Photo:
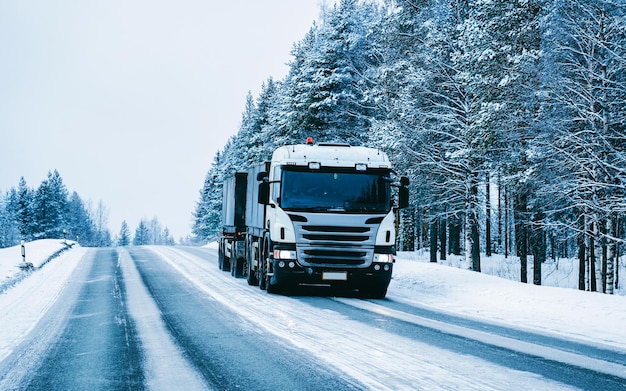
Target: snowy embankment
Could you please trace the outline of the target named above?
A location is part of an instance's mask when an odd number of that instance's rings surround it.
[[[462,261],[449,260],[438,264],[428,263],[428,253],[400,253],[394,267],[394,276],[388,292],[388,298],[461,316],[532,331],[565,336],[572,339],[609,347],[626,352],[626,333],[622,330],[626,320],[626,296],[585,292],[567,288],[577,277],[575,267],[561,259],[559,266],[550,263],[544,266],[544,283],[551,286],[536,286],[513,281],[518,265],[513,261],[492,257],[483,259],[483,274],[464,270]],[[4,359],[25,337],[50,307],[63,288],[68,284],[70,277],[86,250],[78,246],[66,251],[41,268],[36,269],[65,245],[59,239],[26,243],[26,260],[34,264],[35,270],[17,284],[0,294],[0,315],[3,331],[0,335],[0,361]],[[0,270],[3,282],[22,272],[18,265],[22,262],[20,246],[0,250]],[[626,276],[626,271],[623,266],[620,270],[621,276]],[[264,294],[252,289],[250,294]]]
[[[43,239],[24,244],[24,251],[21,245],[0,249],[0,293],[11,287],[30,275],[33,272],[43,267],[45,264],[77,244],[76,242],[56,239]]]
[[[571,339],[626,351],[626,334],[623,329],[626,322],[626,296],[587,292],[569,288],[577,286],[577,270],[574,266],[574,261],[560,260],[559,268],[553,263],[543,264],[544,287],[515,281],[516,272],[519,276],[519,265],[510,265],[511,261],[498,256],[483,259],[483,274],[464,269],[462,260],[443,261],[437,264],[429,263],[429,253],[400,253],[394,268],[394,274],[387,298],[479,320],[545,334],[557,334]],[[622,265],[620,271],[626,278],[626,268]],[[532,270],[529,270],[529,281],[532,281]]]
[[[86,249],[68,241],[68,244],[72,244],[71,248],[61,240],[39,240],[25,244],[26,261],[33,264],[33,268],[29,271],[24,271],[19,267],[22,262],[21,246],[0,249],[0,270],[1,282],[6,286],[6,290],[0,293],[0,316],[2,327],[0,335],[0,361],[7,357],[28,335],[37,325],[40,320],[52,306],[63,289],[71,281],[70,277],[79,264]]]

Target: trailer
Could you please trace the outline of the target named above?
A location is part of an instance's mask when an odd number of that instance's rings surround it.
[[[397,183],[389,159],[385,153],[377,149],[340,144],[314,143],[309,139],[307,144],[283,146],[275,150],[270,161],[256,164],[244,172],[237,172],[223,183],[223,228],[219,240],[219,267],[238,277],[246,277],[249,284],[274,293],[289,291],[303,285],[318,285],[344,287],[358,290],[363,297],[380,298],[385,297],[391,278],[395,253],[396,223],[395,211],[408,205],[408,179],[402,176]]]

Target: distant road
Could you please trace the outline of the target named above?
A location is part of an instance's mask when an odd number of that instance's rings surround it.
[[[622,354],[559,339],[486,324],[391,300],[362,300],[347,293],[319,289],[291,292],[291,296],[272,295],[218,270],[215,250],[189,247],[130,247],[119,249],[93,249],[87,253],[73,283],[50,310],[29,340],[0,365],[0,389],[67,390],[215,389],[220,390],[378,390],[419,389],[503,390],[518,389],[551,390],[565,389],[626,390],[626,357]]]

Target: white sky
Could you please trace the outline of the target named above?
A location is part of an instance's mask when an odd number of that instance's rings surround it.
[[[176,240],[189,234],[198,193],[215,154],[238,129],[247,93],[250,89],[255,97],[269,76],[282,80],[288,70],[292,45],[302,39],[319,15],[321,0],[216,1],[212,0],[120,0],[94,1],[2,0],[0,6],[0,191],[15,187],[23,175],[30,187],[37,188],[49,171],[57,169],[69,191],[75,191],[95,208],[100,200],[109,208],[109,225],[113,235],[118,234],[122,219],[127,221],[133,233],[140,219],[157,217],[163,226],[167,226]]]

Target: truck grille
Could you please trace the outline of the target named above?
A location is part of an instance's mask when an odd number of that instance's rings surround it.
[[[305,219],[292,219],[296,231],[297,253],[299,261],[303,266],[362,267],[368,267],[371,263],[373,258],[375,241],[378,228],[378,224],[366,224],[367,218],[372,216],[352,215],[307,214]],[[320,224],[323,219],[325,224]]]

